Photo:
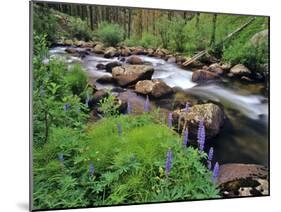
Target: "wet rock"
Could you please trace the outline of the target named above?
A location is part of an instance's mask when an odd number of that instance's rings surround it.
[[[105,69],[106,66],[103,64],[97,64],[96,67],[99,71],[100,70]]]
[[[110,76],[105,75],[103,76],[98,79],[97,80],[98,83],[106,83],[104,84],[109,83],[115,83],[115,80]]]
[[[150,48],[147,50],[147,55],[149,56],[153,56],[154,52],[154,49]]]
[[[97,91],[93,94],[92,100],[91,98],[91,102],[95,104],[99,103],[100,100],[109,96],[108,91],[106,89],[102,89]]]
[[[103,44],[96,44],[93,49],[92,48],[93,53],[98,54],[104,54],[104,48]]]
[[[111,73],[113,68],[119,66],[123,65],[117,61],[112,61],[114,62],[110,62],[105,65],[105,67],[106,71]]]
[[[157,57],[163,58],[164,57],[169,54],[169,51],[167,49],[161,48],[160,48],[156,49],[156,51],[154,52],[154,56]]]
[[[231,68],[231,64],[225,63],[224,62],[221,66],[221,68],[222,68],[224,72],[228,72]]]
[[[221,127],[222,127],[224,120],[224,113],[222,109],[218,106],[212,103],[206,103],[208,104],[195,105],[191,107],[187,113],[183,109],[174,111],[172,115],[173,119],[173,123],[180,133],[183,129],[187,127],[189,131],[190,138],[195,139],[197,138],[197,135],[199,123],[201,119],[204,119],[204,123],[206,131],[206,138],[209,139],[216,136],[219,132]]]
[[[237,77],[247,76],[251,75],[251,71],[248,68],[241,64],[238,64],[236,65],[230,69],[230,74],[233,74],[230,76]]]
[[[71,40],[64,40],[64,45],[68,45],[69,46],[73,45],[73,41]]]
[[[75,40],[74,43],[74,45],[80,47],[85,45],[87,43],[84,41]]]
[[[64,50],[68,53],[72,54],[77,53],[77,49],[75,48],[67,48]]]
[[[208,70],[219,75],[223,75],[224,71],[220,64],[216,63],[211,64],[208,68]]]
[[[136,92],[144,95],[148,95],[155,98],[160,98],[172,93],[173,92],[172,88],[171,88],[167,85],[161,80],[157,79],[153,80],[145,80],[137,82],[135,89]]]
[[[129,58],[127,58],[126,62],[130,64],[137,65],[145,64],[144,63],[144,61],[139,57],[135,55],[130,56]]]
[[[200,62],[207,64],[210,64],[217,63],[219,60],[215,57],[209,54],[207,54],[203,55],[200,59]]]
[[[201,61],[197,60],[195,60],[192,62],[187,65],[186,66],[183,62],[182,65],[185,69],[186,68],[202,68],[204,65]],[[185,57],[185,61],[187,61],[191,59],[190,57],[186,58]]]
[[[132,114],[142,114],[144,111],[144,106],[146,98],[142,96],[137,95],[136,93],[129,90],[127,90],[127,91],[119,93],[117,97],[118,99],[122,100],[122,101],[127,103],[129,100],[132,110]],[[150,108],[152,111],[155,107],[151,102],[150,107]]]
[[[114,57],[119,56],[119,54],[116,48],[112,47],[108,47],[105,51],[104,53],[104,57],[106,58],[110,58]]]
[[[124,57],[130,56],[131,54],[131,52],[129,48],[128,47],[124,47],[120,49],[120,55]]]
[[[201,69],[194,71],[192,75],[192,81],[195,82],[200,83],[213,80],[219,80],[221,79],[219,75],[210,71],[204,69]]]
[[[119,85],[124,87],[125,86],[133,85],[134,84],[141,80],[151,79],[152,75],[153,75],[154,71],[153,67],[145,65],[125,65],[121,66],[115,67],[112,69],[112,75]]]
[[[130,48],[132,56],[133,55],[144,55],[148,52],[145,52],[144,48],[140,46],[136,47],[132,47]]]
[[[170,63],[176,63],[176,57],[172,56],[170,56],[169,58],[168,56],[167,62]]]
[[[264,166],[253,164],[246,164],[233,163],[229,164],[225,164],[220,166],[220,170],[217,182],[223,196],[227,197],[244,196],[253,196],[268,195],[268,169]]]

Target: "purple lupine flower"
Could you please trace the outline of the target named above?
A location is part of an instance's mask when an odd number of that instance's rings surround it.
[[[130,114],[131,114],[132,110],[131,104],[129,100],[128,99],[127,106],[127,113]]]
[[[93,176],[95,171],[94,166],[91,162],[89,169],[89,172],[91,176]]]
[[[61,153],[60,152],[58,159],[59,157],[60,162],[64,162],[64,155]]]
[[[204,150],[205,140],[205,132],[204,119],[201,119],[199,123],[198,131],[198,135],[197,135],[199,146],[199,150],[202,152]]]
[[[170,173],[171,168],[172,164],[172,152],[170,148],[167,152],[166,163],[165,170],[166,176],[167,178]]]
[[[212,180],[215,184],[216,183],[219,173],[219,166],[218,162],[216,162],[214,167],[213,172]]]
[[[212,146],[209,150],[208,156],[208,160],[211,161],[212,161],[213,158],[214,150]]]
[[[118,135],[121,136],[122,134],[122,127],[120,123],[117,124]]]
[[[188,143],[188,129],[186,128],[183,133],[183,146],[186,147]]]
[[[207,162],[207,166],[210,171],[212,167],[212,163],[209,159]]]
[[[170,112],[169,112],[168,117],[168,127],[171,128],[172,128],[172,119],[173,121],[172,117],[172,113]]]
[[[185,112],[189,112],[189,108],[190,110],[189,105],[187,102],[184,110]]]
[[[70,104],[68,103],[67,102],[64,106],[64,111],[66,111],[70,109]]]
[[[144,104],[144,110],[145,112],[149,112],[150,108],[150,104],[148,94],[146,97],[146,100]]]

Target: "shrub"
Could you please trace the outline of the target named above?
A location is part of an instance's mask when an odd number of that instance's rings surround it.
[[[69,30],[69,39],[73,39],[75,38],[79,40],[83,40],[87,41],[91,40],[93,36],[92,32],[89,27],[86,21],[83,21],[82,19],[75,17],[69,16],[68,21],[68,25],[67,23]]]
[[[159,42],[156,36],[153,35],[148,33],[144,33],[142,36],[142,39],[140,41],[140,45],[144,47],[145,48],[156,48],[158,46]]]
[[[116,99],[113,95],[109,93],[109,96],[100,100],[99,104],[102,112],[103,114],[103,116],[108,117],[115,116],[119,115],[118,107],[119,107],[116,103]]]
[[[183,52],[184,50],[185,45],[184,45],[187,39],[187,34],[185,30],[185,20],[182,18],[178,17],[174,17],[171,22],[171,28],[170,26],[171,33],[171,37],[173,41],[175,46],[174,48],[176,51]]]
[[[171,22],[165,17],[161,17],[156,23],[156,27],[159,34],[160,35],[161,43],[163,47],[164,48],[168,48],[170,41],[170,34],[171,30],[170,32]]]
[[[85,72],[82,68],[81,65],[76,63],[70,69],[65,77],[65,79],[71,90],[73,94],[80,96],[81,94],[85,89],[87,85],[87,77]]]
[[[97,33],[100,39],[106,44],[110,46],[115,46],[120,42],[122,41],[123,37],[123,33],[122,27],[121,27],[117,24],[113,24],[105,22],[103,22],[99,24],[98,31]]]
[[[206,159],[207,155],[191,147],[186,148],[182,147],[182,140],[175,132],[164,125],[155,123],[153,117],[148,113],[137,116],[126,115],[102,119],[98,122],[88,127],[82,134],[78,131],[67,128],[52,129],[49,142],[44,145],[44,149],[39,149],[34,152],[34,158],[35,164],[34,169],[35,191],[33,196],[35,205],[39,208],[52,207],[73,207],[121,204],[198,199],[207,198],[218,198],[218,191],[211,179],[212,175],[201,161]],[[169,149],[172,153],[170,160],[169,172],[167,173],[166,154]]]

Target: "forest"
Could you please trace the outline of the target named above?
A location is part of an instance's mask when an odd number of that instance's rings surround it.
[[[33,2],[31,8],[33,33],[32,64],[32,174],[33,178],[32,201],[33,209],[49,209],[91,207],[110,205],[180,201],[268,195],[268,112],[269,72],[268,17],[186,11],[181,11],[81,4]]]

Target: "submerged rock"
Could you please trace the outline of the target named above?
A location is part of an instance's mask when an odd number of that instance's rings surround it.
[[[230,69],[230,75],[228,76],[238,77],[247,76],[251,75],[251,71],[245,66],[241,64],[238,64],[236,65]]]
[[[104,57],[106,58],[110,58],[114,57],[119,56],[119,54],[116,48],[112,47],[108,47],[105,51],[104,53]]]
[[[172,93],[173,92],[172,88],[171,88],[167,85],[161,80],[157,79],[153,80],[146,80],[140,81],[136,84],[135,89],[136,92],[142,94],[151,96],[155,98],[159,98],[167,95]]]
[[[195,71],[194,71],[192,75],[192,81],[195,82],[199,82],[197,83],[213,80],[219,80],[221,79],[219,75],[210,71],[204,69],[200,69]]]
[[[96,80],[98,83],[115,83],[115,80],[110,76],[105,75]]]
[[[250,164],[231,163],[229,164],[220,165],[220,169],[218,178],[217,183],[221,191],[221,194],[226,197],[245,196],[253,196],[268,195],[268,169],[262,165]]]
[[[145,65],[124,65],[122,66],[114,67],[112,70],[112,75],[113,77],[117,82],[120,86],[125,86],[132,85],[136,83],[141,80],[151,79],[152,75],[153,75],[154,71],[153,67]]]
[[[208,139],[212,138],[218,134],[223,124],[224,120],[224,113],[222,109],[218,106],[212,103],[209,103],[205,104],[195,105],[191,107],[187,113],[185,110],[177,110],[172,113],[173,121],[174,124],[179,132],[181,132],[184,128],[188,128],[189,132],[190,138],[194,139],[198,138],[197,137],[198,128],[200,120],[204,119],[204,123],[206,131],[206,138]]]
[[[110,62],[105,65],[105,67],[106,71],[111,73],[113,68],[119,66],[123,65],[121,63],[117,61],[112,61],[114,62]]]
[[[135,55],[130,56],[129,58],[127,58],[126,62],[130,64],[137,65],[144,64],[144,61],[139,57]]]

